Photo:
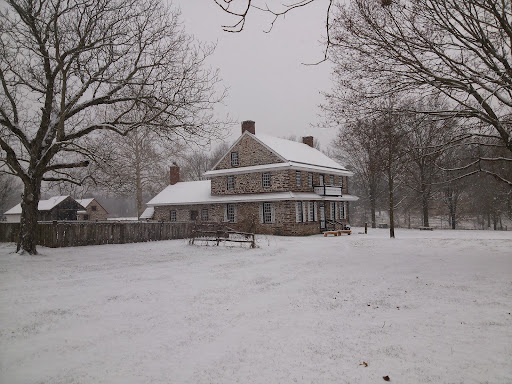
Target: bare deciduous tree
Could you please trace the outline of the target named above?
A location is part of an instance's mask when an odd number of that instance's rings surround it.
[[[367,99],[406,91],[411,94],[423,95],[433,93],[444,95],[454,107],[439,111],[427,111],[443,116],[454,116],[477,120],[490,129],[483,132],[471,132],[467,135],[475,140],[493,138],[508,152],[506,157],[480,159],[479,171],[486,173],[512,186],[512,181],[493,169],[492,164],[499,162],[507,168],[512,164],[512,125],[509,120],[512,113],[512,3],[508,1],[484,0],[400,0],[389,1],[387,6],[375,6],[376,1],[351,0],[348,5],[340,5],[330,26],[330,57],[335,63],[339,87],[356,90],[365,89]]]
[[[429,214],[430,202],[436,189],[436,184],[442,169],[438,165],[442,159],[448,142],[459,133],[457,119],[438,118],[430,114],[407,112],[404,117],[408,120],[408,129],[404,144],[407,148],[407,176],[405,184],[417,194],[421,203],[422,221],[423,226],[429,227]],[[427,109],[431,111],[442,110],[444,105],[434,98],[419,102],[410,99],[406,101],[408,105],[407,109],[422,111]]]
[[[96,162],[95,181],[100,188],[117,195],[129,197],[135,199],[137,210],[137,214],[139,218],[144,209],[144,198],[148,195],[154,195],[164,188],[169,182],[169,167],[174,159],[179,156],[181,144],[176,141],[162,140],[155,131],[142,127],[137,127],[124,136],[118,138],[113,132],[107,135],[108,140],[95,141],[95,147],[100,148],[102,156],[98,157]]]
[[[382,194],[383,176],[382,178],[383,165],[381,157],[382,155],[380,138],[380,127],[375,120],[368,121],[362,120],[356,120],[356,121],[348,123],[339,129],[336,139],[333,144],[333,155],[355,172],[354,177],[354,183],[362,194],[361,199],[361,203],[369,205],[370,219],[372,228],[376,228],[376,216],[377,204]]]
[[[207,171],[211,170],[214,165],[227,153],[229,146],[226,142],[222,142],[211,151],[199,150],[195,150],[183,156],[178,165],[182,164],[181,171],[181,175],[184,180],[190,181],[205,180],[203,174]]]
[[[0,171],[0,215],[6,210],[10,208],[12,203],[13,197],[17,194],[15,193],[19,190],[19,186],[16,179],[12,176],[4,173]]]
[[[164,135],[180,132],[187,134],[201,134],[204,127],[215,128],[217,124],[212,118],[212,107],[224,96],[216,91],[217,72],[205,69],[204,60],[212,52],[212,48],[198,46],[183,31],[179,23],[179,15],[158,0],[8,0],[0,10],[0,161],[7,166],[11,173],[20,178],[24,186],[20,236],[18,251],[36,254],[36,229],[42,181],[59,181],[80,182],[72,178],[69,170],[87,166],[95,155],[83,143],[91,135],[100,136],[107,131],[123,135],[140,126],[148,127]]]

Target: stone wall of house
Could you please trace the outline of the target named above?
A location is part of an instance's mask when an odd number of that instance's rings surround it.
[[[314,221],[296,222],[296,218],[295,201],[274,201],[275,218],[273,223],[262,223],[260,212],[262,203],[256,202],[236,203],[236,223],[226,223],[226,226],[246,232],[252,232],[262,234],[287,235],[310,235],[320,233],[320,225],[319,221]],[[198,211],[197,222],[201,222],[201,209],[208,209],[208,222],[214,222],[223,223],[225,219],[225,214],[226,204],[200,204],[196,205],[155,206],[154,216],[154,220],[158,220],[169,221],[171,211],[175,209],[178,222],[191,222],[191,211]],[[326,219],[330,218],[329,202],[325,202]],[[318,202],[315,202],[315,208],[318,212]],[[306,216],[309,216],[309,210],[306,210]],[[317,217],[319,220],[319,215],[317,212]]]
[[[297,175],[295,170],[283,170],[279,171],[271,171],[270,174],[271,183],[270,187],[263,188],[263,172],[257,172],[233,175],[235,183],[235,188],[231,190],[227,190],[227,175],[211,177],[211,195],[229,195],[251,193],[281,192],[285,191],[302,192],[313,192],[313,188],[309,186],[309,172],[303,171],[299,171],[301,175],[301,186],[297,185]],[[340,186],[340,178],[343,178],[343,193],[347,194],[347,176],[334,176],[334,186]],[[313,173],[313,185],[316,186],[320,184],[320,173]],[[330,174],[324,174],[324,181],[325,185],[330,185]]]
[[[281,192],[290,190],[289,187],[290,181],[289,179],[289,171],[282,170],[284,171],[270,171],[270,187],[263,188],[263,172],[259,172],[240,174],[234,175],[235,188],[231,190],[227,190],[227,176],[216,176],[211,179],[211,195],[226,195],[251,193]]]
[[[176,211],[176,222],[186,222],[193,221],[191,212],[197,212],[197,221],[202,222],[202,209],[208,209],[208,218],[207,222],[222,222],[224,219],[224,204],[195,204],[193,205],[178,205],[156,206],[154,210],[153,220],[162,221],[170,221],[171,211]]]
[[[284,162],[279,157],[255,140],[249,135],[244,135],[241,139],[226,155],[219,163],[215,169],[216,170],[232,168],[231,161],[231,152],[238,152],[239,159],[239,163],[238,167],[244,167],[269,164]]]
[[[86,220],[91,221],[100,221],[107,220],[108,214],[108,212],[98,203],[94,200],[87,206],[86,210],[86,214],[79,214],[78,216],[78,220],[81,221],[85,221],[85,215],[87,215],[88,219]],[[94,210],[93,206],[97,208]]]

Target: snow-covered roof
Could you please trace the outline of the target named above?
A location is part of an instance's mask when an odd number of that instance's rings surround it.
[[[55,196],[45,200],[40,200],[38,204],[38,210],[41,211],[46,211],[50,210],[63,201],[70,196]],[[20,203],[4,213],[5,215],[14,214],[21,214],[22,212],[21,203]]]
[[[346,170],[346,168],[330,158],[317,149],[313,148],[306,144],[263,134],[257,134],[255,137],[274,152],[290,162],[313,165],[323,167]]]
[[[325,197],[312,192],[274,192],[251,194],[225,195],[211,195],[211,180],[204,181],[182,182],[167,187],[146,204],[150,207],[165,205],[177,205],[200,204],[248,202],[269,201],[292,200],[302,201],[303,200],[315,200],[320,201],[324,200],[335,201],[354,201],[359,198],[351,195],[344,195],[341,197]]]
[[[333,174],[347,176],[354,175],[344,167],[318,150],[306,144],[263,134],[252,135],[249,131],[245,131],[243,135],[234,143],[232,147],[236,145],[244,135],[249,135],[258,141],[264,146],[281,158],[283,162],[262,165],[214,170],[203,173],[208,177],[219,175],[254,172],[259,172],[263,170],[272,170],[289,169],[328,173]]]
[[[154,214],[154,207],[147,207],[144,211],[139,218],[140,219],[152,219]]]
[[[77,202],[85,208],[95,199],[93,198],[89,198],[85,199],[76,199]]]

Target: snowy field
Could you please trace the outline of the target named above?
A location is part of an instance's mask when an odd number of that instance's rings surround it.
[[[352,236],[324,238],[320,236],[293,238],[261,236],[258,249],[188,246],[184,240],[124,245],[111,245],[56,249],[40,248],[41,256],[34,257],[12,254],[13,244],[0,244],[0,383],[366,383],[381,383],[386,375],[395,383],[512,383],[512,232],[397,230],[397,239],[389,240],[387,230],[372,230],[365,236],[357,228]]]

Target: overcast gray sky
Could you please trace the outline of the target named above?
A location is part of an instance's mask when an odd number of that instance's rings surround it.
[[[217,42],[217,49],[208,64],[219,68],[225,84],[229,89],[229,96],[225,101],[226,106],[224,112],[228,112],[236,121],[251,120],[256,121],[256,131],[279,136],[295,135],[299,136],[312,135],[320,140],[322,148],[326,148],[336,131],[311,127],[318,121],[319,105],[323,100],[319,92],[330,89],[330,63],[325,63],[314,66],[307,66],[300,64],[306,62],[310,63],[318,61],[323,57],[323,46],[320,41],[325,34],[324,24],[327,1],[318,1],[309,6],[296,10],[277,22],[270,33],[263,33],[271,25],[269,16],[255,10],[250,16],[242,33],[229,33],[222,31],[222,24],[236,22],[216,6],[212,0],[174,0],[173,4],[181,9],[183,21],[188,32],[194,35],[198,40],[206,42]],[[231,139],[235,138],[241,133],[238,125],[233,131]]]

